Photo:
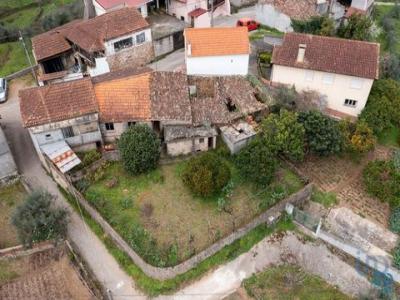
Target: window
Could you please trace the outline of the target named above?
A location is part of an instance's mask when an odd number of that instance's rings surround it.
[[[133,40],[131,36],[130,38],[124,39],[114,43],[114,47],[115,51],[119,51],[123,49],[131,47],[133,44]]]
[[[128,127],[130,127],[135,126],[136,122],[128,122]]]
[[[306,71],[305,74],[305,80],[309,82],[310,82],[314,80],[314,71]]]
[[[70,126],[68,127],[66,127],[61,129],[63,134],[64,138],[69,138],[74,136],[74,132],[72,127]]]
[[[145,33],[143,33],[145,32],[141,33],[137,35],[136,36],[136,42],[137,44],[141,44],[145,42],[146,38],[145,37]]]
[[[332,74],[324,74],[323,79],[323,83],[326,84],[333,84],[334,80],[334,75]]]
[[[51,134],[46,134],[45,137],[46,141],[47,140],[53,139],[52,138]]]
[[[107,131],[113,131],[114,129],[114,123],[105,123],[105,127]]]
[[[363,80],[358,78],[353,78],[351,81],[350,86],[351,88],[356,89],[361,89],[363,85]]]
[[[357,103],[357,100],[347,99],[345,99],[344,105],[347,106],[352,107],[356,107]]]
[[[204,143],[204,138],[200,138],[199,141],[200,144]]]
[[[185,21],[185,17],[183,16],[180,17],[181,21]]]

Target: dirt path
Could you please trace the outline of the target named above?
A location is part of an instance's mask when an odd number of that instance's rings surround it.
[[[0,105],[0,114],[2,118],[1,122],[3,125],[18,167],[20,172],[34,188],[45,188],[51,193],[57,196],[58,205],[66,207],[71,211],[71,221],[68,229],[70,238],[77,246],[78,250],[99,281],[107,288],[111,290],[114,299],[145,299],[146,297],[135,288],[132,280],[119,266],[115,260],[108,252],[104,245],[97,237],[87,226],[80,216],[72,209],[64,198],[60,193],[55,182],[48,176],[42,167],[36,153],[27,130],[23,128],[20,117],[18,97],[18,91],[23,88],[33,84],[23,80],[16,80],[11,83],[9,100],[5,103]]]
[[[372,287],[366,278],[357,273],[353,266],[349,265],[330,252],[325,245],[317,242],[305,242],[300,240],[297,235],[290,233],[284,236],[274,236],[266,238],[256,245],[248,252],[240,256],[231,262],[219,268],[199,281],[185,288],[173,296],[168,297],[162,296],[156,299],[205,300],[220,299],[232,293],[240,287],[243,280],[249,277],[255,272],[259,272],[272,265],[287,263],[297,264],[309,273],[320,276],[329,283],[333,285],[337,285],[341,291],[352,296],[358,296],[360,291],[367,291]]]

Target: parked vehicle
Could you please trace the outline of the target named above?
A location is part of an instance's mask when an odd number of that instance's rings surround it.
[[[7,99],[7,83],[6,79],[2,78],[0,78],[0,103],[3,102],[5,102]]]
[[[237,27],[247,27],[248,29],[248,31],[257,30],[259,28],[260,24],[254,20],[249,18],[242,18],[237,21]]]

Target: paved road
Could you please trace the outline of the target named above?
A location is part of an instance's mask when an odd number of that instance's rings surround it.
[[[5,133],[9,140],[18,167],[20,172],[34,188],[45,188],[51,193],[57,196],[58,204],[67,207],[71,212],[71,221],[68,229],[69,237],[77,246],[79,251],[100,282],[107,288],[111,290],[114,299],[146,299],[134,286],[132,279],[121,269],[102,243],[97,237],[87,226],[78,214],[70,208],[63,196],[59,192],[57,186],[53,180],[49,177],[41,166],[27,130],[22,127],[19,110],[18,95],[18,90],[25,87],[28,84],[18,80],[11,83],[9,100],[4,104],[0,104],[0,115],[3,117],[0,121],[5,128]]]
[[[220,16],[215,18],[214,21],[214,26],[217,27],[232,27],[236,26],[237,21],[242,18],[250,18],[255,19],[256,15],[256,13],[255,6],[251,6],[249,7],[243,8],[238,11],[238,13],[230,15],[231,16]]]
[[[168,55],[164,58],[149,65],[149,67],[156,71],[173,71],[184,70],[185,68],[185,56],[184,49],[180,49]]]

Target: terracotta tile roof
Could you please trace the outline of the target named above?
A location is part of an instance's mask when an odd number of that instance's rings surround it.
[[[124,35],[151,27],[135,7],[127,8],[119,9],[88,20],[77,20],[32,38],[32,42],[33,50],[38,61],[64,52],[71,49],[70,43],[74,43],[89,53],[105,50],[104,46],[104,42]]]
[[[186,123],[191,123],[191,111],[186,78],[184,74],[165,72],[147,72],[145,73],[121,77],[107,81],[95,82],[94,87],[99,107],[100,121],[105,122],[151,121],[149,120],[170,121],[178,121]]]
[[[353,76],[374,79],[378,78],[379,74],[379,56],[380,48],[379,44],[367,42],[328,37],[310,35],[295,33],[287,33],[284,38],[282,45],[274,48],[272,59],[273,64],[299,68]],[[296,62],[300,43],[306,45],[305,58],[303,63]]]
[[[234,27],[230,28],[189,28],[184,31],[186,43],[191,45],[191,57],[200,56],[208,56],[231,55],[249,54],[250,50],[248,34],[248,31],[246,27]]]
[[[126,68],[107,73],[93,77],[92,76],[92,81],[94,84],[98,83],[112,80],[127,77],[133,75],[138,75],[140,74],[152,72],[152,69],[148,67],[136,68],[128,68],[130,67]]]
[[[100,83],[94,85],[95,92],[99,107],[99,117],[102,122],[116,122],[141,121],[151,120],[151,114],[150,91],[149,89],[151,74],[146,72],[145,74],[130,76]]]
[[[200,16],[207,12],[207,10],[202,8],[197,8],[188,13],[188,16],[192,17],[196,17],[195,18]]]
[[[119,6],[138,7],[144,4],[153,1],[151,0],[96,0],[96,2],[106,10]]]
[[[179,120],[180,122],[191,123],[192,120],[187,79],[187,75],[179,72],[152,72],[152,79],[150,88],[151,92],[152,114],[152,119],[157,120],[169,121],[170,120]]]
[[[293,19],[301,20],[305,20],[310,18],[310,17],[318,15],[317,9],[317,5],[316,0],[262,0],[260,4],[267,4],[272,5],[279,11]]]
[[[195,85],[197,89],[197,93],[196,97],[191,98],[193,125],[220,124],[228,124],[247,115],[266,110],[267,106],[256,100],[254,88],[251,85],[245,78],[240,76],[218,77],[211,77],[189,76],[189,85]],[[230,102],[237,108],[233,111],[228,110],[227,102]]]
[[[72,81],[46,86],[27,89],[20,91],[20,108],[23,123],[25,127],[30,127],[70,119],[92,113],[96,113],[98,111],[94,90],[90,78],[85,78],[78,80]]]

